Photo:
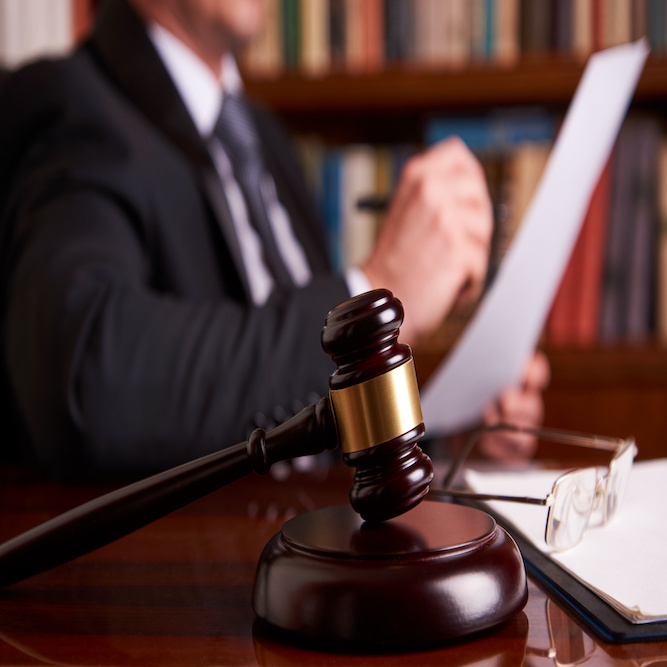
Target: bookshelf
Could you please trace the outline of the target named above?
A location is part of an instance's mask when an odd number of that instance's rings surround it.
[[[580,58],[545,54],[523,58],[512,67],[489,64],[474,64],[463,69],[440,69],[409,64],[389,66],[381,71],[358,73],[334,71],[315,77],[289,70],[272,77],[254,77],[246,72],[246,88],[256,100],[276,112],[289,129],[299,133],[316,133],[331,143],[419,140],[428,119],[443,113],[470,114],[481,113],[491,108],[541,105],[557,112],[565,112],[586,63]],[[586,347],[544,345],[552,366],[552,380],[545,396],[546,410],[545,423],[557,427],[621,436],[634,435],[640,445],[640,459],[667,456],[667,444],[662,440],[667,434],[667,348],[652,340],[641,344],[602,344]],[[667,100],[667,57],[660,55],[650,57],[640,81],[631,109],[658,115],[664,121],[664,105]],[[438,345],[437,340],[415,351],[419,380],[424,382],[448,350],[449,343]],[[548,457],[558,453],[547,450],[541,454]]]

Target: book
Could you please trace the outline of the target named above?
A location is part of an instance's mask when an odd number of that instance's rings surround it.
[[[542,54],[548,52],[551,48],[551,38],[552,4],[554,0],[541,0],[537,2],[522,2],[520,17],[520,40],[522,53],[529,55]]]
[[[658,183],[658,206],[659,226],[657,242],[658,259],[656,293],[656,332],[658,341],[664,344],[667,343],[667,139],[663,136],[660,141],[659,152]]]
[[[366,17],[364,9],[364,4],[365,0],[345,0],[345,31],[344,35],[345,43],[345,65],[348,71],[355,73],[362,73],[365,69],[366,65],[365,52],[365,27],[364,25]]]
[[[611,182],[611,159],[605,168],[593,193],[580,233],[565,271],[549,315],[545,329],[547,342],[555,346],[589,346],[597,343],[602,282],[604,269],[604,252]]]
[[[554,51],[560,54],[567,54],[572,52],[573,48],[573,14],[574,10],[573,5],[574,0],[555,0],[553,7],[553,35],[552,42]]]
[[[285,68],[290,69],[295,69],[299,67],[301,60],[301,7],[300,0],[280,0],[281,14],[282,42],[282,61]]]
[[[301,0],[300,8],[302,29],[300,50],[302,71],[307,75],[318,76],[325,74],[330,68],[329,19],[329,0]]]
[[[435,11],[437,7],[433,0],[413,0],[414,22],[415,39],[414,40],[414,60],[420,63],[427,64],[434,61],[435,43],[437,37],[434,33],[436,21],[435,18]]]
[[[485,48],[488,60],[492,60],[496,51],[496,40],[497,34],[495,28],[497,13],[497,9],[495,0],[487,0],[484,6],[485,18],[485,37],[486,41]]]
[[[0,65],[9,68],[16,68],[36,58],[65,55],[74,46],[74,19],[71,0],[4,0],[0,5]]]
[[[647,4],[648,0],[634,0],[631,4],[631,38],[633,41],[647,35],[647,31],[648,27],[647,22]]]
[[[332,68],[336,70],[344,68],[346,55],[346,5],[345,0],[329,0],[329,46],[330,50],[329,59]]]
[[[630,118],[620,133],[616,150],[605,259],[605,269],[600,316],[600,342],[643,341],[649,337],[653,328],[656,255],[655,249],[658,231],[657,190],[659,131],[655,118]]]
[[[512,151],[509,157],[507,172],[507,211],[506,228],[503,235],[505,245],[507,249],[516,234],[532,199],[545,168],[551,151],[551,145],[543,142],[524,142]]]
[[[486,8],[487,4],[487,0],[470,0],[470,55],[472,61],[485,61],[491,57],[487,50],[487,43],[488,39],[487,35],[488,27],[488,23],[491,17],[487,14]]]
[[[384,11],[383,0],[365,0],[363,4],[363,39],[364,67],[366,71],[371,72],[378,71],[385,65],[385,51],[384,38],[385,34],[384,25]]]
[[[375,149],[368,145],[352,145],[345,148],[342,155],[341,192],[342,267],[357,266],[366,260],[375,243],[377,235],[377,216],[375,212],[359,208],[358,203],[361,198],[377,192],[377,163]]]
[[[606,36],[605,33],[607,0],[592,0],[592,45],[593,51],[603,50]]]
[[[460,68],[465,66],[470,62],[471,54],[471,22],[472,16],[468,0],[450,0],[450,3],[442,3],[442,7],[448,10],[443,17],[444,22],[443,33],[440,42],[443,47],[443,60],[446,65],[453,68]]]
[[[520,55],[519,50],[519,0],[497,0],[495,13],[492,17],[494,22],[495,40],[494,38],[495,48],[494,59],[496,63],[505,66],[510,66],[514,64],[518,61]]]
[[[385,58],[387,63],[408,62],[414,59],[414,37],[415,29],[414,4],[413,0],[384,0],[384,32]]]
[[[647,17],[646,21],[647,27],[647,37],[652,50],[658,53],[664,52],[666,41],[667,13],[667,3],[663,0],[647,0]]]
[[[592,346],[598,342],[599,319],[604,268],[604,251],[609,212],[612,167],[611,158],[602,173],[592,197],[580,237],[580,247],[574,251],[579,255],[577,259],[581,265],[581,277],[577,297],[574,301],[573,321],[574,325],[574,342],[580,346]]]
[[[472,151],[478,154],[490,151],[500,152],[507,151],[523,143],[553,143],[556,130],[556,122],[552,114],[538,107],[494,110],[482,115],[439,117],[433,118],[425,125],[424,140],[426,145],[430,146],[451,136],[459,136]]]
[[[573,6],[572,25],[572,51],[578,58],[585,59],[594,51],[593,41],[593,9],[592,4],[594,0],[576,0]]]
[[[657,177],[659,166],[660,131],[657,119],[650,116],[637,120],[636,161],[636,172],[626,174],[634,181],[633,204],[633,220],[631,242],[631,254],[628,275],[628,289],[625,340],[632,342],[646,342],[650,337],[653,330],[657,257],[655,250],[658,236]]]
[[[629,42],[632,37],[632,11],[631,0],[607,0],[605,7],[604,26],[604,44],[605,48],[622,44]]]
[[[634,125],[626,123],[621,130],[614,150],[611,198],[605,249],[605,268],[602,289],[599,330],[599,341],[605,343],[617,342],[624,339],[625,329],[625,316],[627,312],[629,257],[632,244],[633,196],[631,179],[626,178],[626,174],[636,169],[636,152],[634,146],[636,138]]]
[[[343,162],[342,151],[338,150],[326,151],[322,161],[322,194],[321,203],[322,217],[324,221],[327,243],[331,265],[334,270],[339,271],[344,268],[344,256],[342,244],[342,166]]]

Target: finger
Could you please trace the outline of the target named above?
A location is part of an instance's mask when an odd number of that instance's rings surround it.
[[[502,394],[498,401],[500,417],[501,421],[522,427],[533,428],[539,426],[542,422],[544,415],[544,403],[540,392],[532,391],[509,389]]]
[[[460,137],[453,135],[435,144],[421,154],[421,159],[415,166],[429,171],[441,169],[445,169],[451,172],[461,172],[472,173],[485,179],[485,173],[480,161]]]
[[[546,355],[542,351],[537,351],[529,361],[524,372],[523,383],[524,387],[541,390],[547,387],[550,381],[551,374],[549,361]]]
[[[524,461],[528,459],[534,454],[537,444],[537,440],[534,436],[519,433],[507,434],[497,432],[493,432],[483,436],[480,446],[482,453],[486,456],[497,460],[501,460],[507,462],[513,462]]]

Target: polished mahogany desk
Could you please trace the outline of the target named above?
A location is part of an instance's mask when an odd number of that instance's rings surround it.
[[[172,665],[403,665],[667,665],[667,642],[609,645],[597,639],[531,581],[526,608],[510,622],[491,631],[448,644],[414,648],[399,653],[367,654],[362,651],[342,652],[287,637],[256,622],[251,603],[255,566],[264,546],[291,515],[318,507],[346,502],[350,474],[341,463],[304,472],[283,468],[283,479],[250,477],[235,483],[100,550],[0,591],[0,665],[153,665],[165,667]],[[109,486],[63,486],[41,480],[30,472],[0,469],[0,540],[4,540],[56,514],[110,490]]]

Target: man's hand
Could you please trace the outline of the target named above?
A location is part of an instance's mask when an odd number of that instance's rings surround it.
[[[538,351],[528,362],[521,386],[507,388],[497,401],[488,407],[484,415],[484,424],[491,425],[501,423],[530,428],[537,428],[541,426],[544,414],[544,406],[542,393],[549,383],[550,369],[546,355]],[[491,432],[482,437],[479,444],[479,451],[491,458],[509,461],[519,461],[529,459],[534,453],[537,444],[536,437],[527,434]]]
[[[486,274],[493,223],[492,207],[485,176],[480,163],[460,139],[454,137],[444,141],[409,161],[403,172],[392,204],[383,223],[376,246],[366,264],[362,266],[373,288],[387,287],[403,303],[405,318],[401,331],[401,341],[414,345],[420,337],[434,330],[458,301],[476,296],[481,290]]]

